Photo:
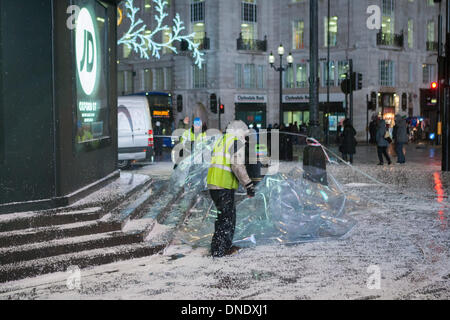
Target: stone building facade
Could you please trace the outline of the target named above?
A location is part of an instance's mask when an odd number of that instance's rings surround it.
[[[158,59],[144,59],[124,48],[119,48],[119,93],[130,93],[142,91],[164,91],[172,94],[175,106],[178,97],[182,96],[183,106],[179,113],[174,107],[176,121],[185,117],[201,116],[209,127],[218,127],[218,115],[210,111],[210,96],[215,93],[225,107],[225,113],[221,118],[222,129],[230,121],[237,118],[263,127],[280,122],[279,115],[280,96],[279,87],[280,75],[269,64],[269,56],[272,51],[275,57],[275,66],[279,66],[278,46],[282,43],[285,51],[283,58],[284,65],[290,52],[294,59],[293,66],[283,73],[283,122],[308,123],[309,69],[309,0],[170,0],[168,8],[168,23],[178,12],[185,23],[187,32],[196,32],[196,39],[204,50],[205,64],[201,70],[195,67],[190,53],[180,43],[178,55],[168,51]],[[437,117],[431,106],[425,110],[420,98],[437,77],[437,46],[439,5],[430,0],[330,0],[330,76],[327,78],[327,0],[319,0],[319,20],[320,90],[321,118],[327,113],[330,117],[330,130],[333,131],[348,111],[345,95],[341,91],[340,84],[348,70],[349,58],[353,63],[353,71],[363,74],[362,90],[354,92],[354,124],[360,141],[366,138],[367,117],[378,115],[390,122],[396,112],[408,116],[423,116],[426,111],[430,118]],[[150,28],[154,27],[154,2],[149,0],[134,0],[135,6],[141,9],[138,14]],[[367,13],[368,7],[374,5],[380,7],[382,30],[368,29],[367,20],[371,14]],[[376,102],[376,109],[367,112],[367,98]],[[130,23],[125,20],[119,28],[119,37]],[[326,108],[328,79],[330,104]]]

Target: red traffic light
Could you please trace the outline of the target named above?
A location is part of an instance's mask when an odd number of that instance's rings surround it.
[[[219,108],[219,112],[222,114],[224,114],[224,105],[222,104],[220,104]]]
[[[431,89],[437,89],[438,87],[438,83],[434,81],[434,82],[431,83]]]

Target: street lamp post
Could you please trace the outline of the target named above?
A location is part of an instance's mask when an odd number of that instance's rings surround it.
[[[275,61],[275,57],[271,51],[269,58],[269,63],[272,68],[280,74],[279,87],[279,111],[280,127],[284,120],[282,106],[282,80],[283,72],[287,70],[290,67],[292,67],[293,61],[293,57],[291,53],[290,52],[287,58],[288,65],[287,66],[283,66],[283,56],[285,52],[284,48],[282,44],[278,47],[278,54],[280,57],[280,64],[279,68],[274,66]]]

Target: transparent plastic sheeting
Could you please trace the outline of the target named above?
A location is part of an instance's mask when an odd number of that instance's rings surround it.
[[[248,198],[242,188],[236,193],[236,206],[237,212],[234,244],[241,246],[248,246],[273,243],[291,244],[321,240],[337,239],[346,235],[355,225],[356,221],[346,216],[345,211],[347,203],[347,198],[339,184],[329,173],[327,186],[312,182],[304,178],[304,172],[300,163],[292,171],[287,174],[280,173],[266,177],[256,186],[256,197]],[[215,206],[209,195],[206,180],[209,167],[209,163],[198,164],[202,156],[200,151],[185,159],[178,165],[171,178],[171,191],[177,194],[184,188],[181,197],[193,197],[194,207],[190,210],[188,218],[177,235],[177,239],[193,246],[209,246],[213,235],[217,213]],[[213,140],[196,146],[197,150],[201,150],[205,153],[211,152]]]

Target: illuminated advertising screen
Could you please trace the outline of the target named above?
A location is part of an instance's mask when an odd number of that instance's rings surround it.
[[[98,147],[101,141],[110,137],[108,92],[109,88],[108,82],[107,25],[108,21],[107,14],[107,10],[99,1],[93,0],[79,0],[73,2],[80,8],[76,21],[76,27],[74,31],[74,51],[76,80],[76,129],[75,142],[79,151],[81,146]]]

